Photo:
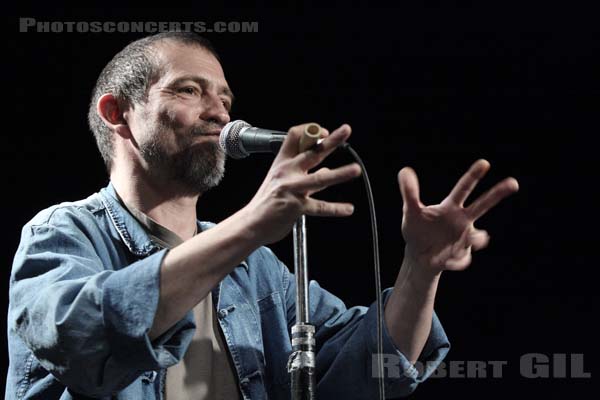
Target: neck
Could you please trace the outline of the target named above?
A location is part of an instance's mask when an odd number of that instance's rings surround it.
[[[191,194],[176,183],[167,181],[163,182],[150,179],[146,174],[127,171],[120,172],[115,167],[110,175],[111,181],[117,192],[124,202],[136,208],[147,215],[161,225],[167,228],[176,234],[184,241],[192,237],[196,230],[196,205],[200,194]]]

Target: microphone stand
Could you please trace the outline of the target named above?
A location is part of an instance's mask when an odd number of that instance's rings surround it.
[[[309,323],[309,294],[306,237],[306,217],[302,214],[297,220],[293,228],[294,255],[296,286],[296,323],[292,328],[292,352],[289,357],[287,367],[288,372],[291,376],[291,390],[292,400],[314,400],[316,387],[315,378],[315,326]]]
[[[291,400],[314,400],[316,388],[315,375],[315,326],[310,324],[309,317],[309,285],[307,259],[306,232],[306,220],[305,215],[301,215],[296,221],[293,228],[294,255],[296,286],[296,323],[292,328],[292,352],[288,358],[287,370],[291,377]],[[322,129],[317,123],[311,123],[306,125],[302,136],[299,141],[299,152],[303,152],[316,145],[321,137]]]

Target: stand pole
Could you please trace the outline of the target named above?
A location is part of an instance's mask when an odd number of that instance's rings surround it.
[[[304,215],[298,218],[294,226],[293,231],[295,262],[296,294],[296,323],[292,328],[292,352],[289,358],[287,368],[291,378],[291,390],[292,400],[314,400],[316,386],[314,373],[315,369],[315,327],[309,323],[309,296],[306,237],[306,219]]]
[[[296,323],[292,328],[292,352],[288,358],[287,370],[291,377],[291,400],[314,400],[316,387],[315,376],[315,326],[310,324],[309,318],[310,314],[308,269],[307,262],[306,229],[306,217],[302,214],[294,224],[293,231],[295,272],[296,284]],[[302,153],[317,144],[322,135],[322,129],[317,123],[311,123],[306,125],[302,136],[299,141],[299,152]]]

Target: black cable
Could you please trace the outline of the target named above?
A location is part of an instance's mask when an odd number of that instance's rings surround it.
[[[347,142],[339,146],[346,150],[350,153],[360,166],[362,171],[362,175],[367,194],[371,219],[372,240],[373,246],[374,264],[376,295],[377,319],[377,340],[378,374],[379,400],[385,400],[383,360],[383,311],[381,281],[380,273],[379,252],[377,226],[375,209],[372,191],[366,168],[360,157]]]

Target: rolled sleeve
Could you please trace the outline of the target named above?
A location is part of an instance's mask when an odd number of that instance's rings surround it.
[[[385,385],[387,395],[394,397],[406,396],[414,391],[418,385],[424,381],[435,371],[447,354],[450,348],[450,344],[446,334],[436,313],[434,311],[430,333],[424,347],[415,365],[411,364],[404,354],[395,346],[385,323],[383,323],[382,337]],[[377,306],[373,303],[365,315],[365,322],[369,329],[369,344],[370,351],[373,356],[371,363],[374,376],[378,376],[377,363],[377,323]],[[383,292],[383,300],[384,308],[391,293],[391,287]]]

